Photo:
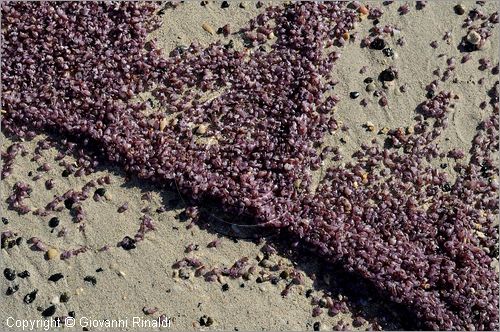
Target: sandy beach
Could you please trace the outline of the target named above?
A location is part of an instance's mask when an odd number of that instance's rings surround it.
[[[0,312],[2,330],[18,331],[17,322],[43,319],[42,312],[54,310],[53,317],[74,317],[76,330],[99,331],[115,330],[105,326],[113,320],[122,320],[121,330],[223,330],[227,331],[270,330],[288,331],[309,330],[332,330],[341,320],[347,330],[397,330],[415,328],[401,313],[402,309],[387,298],[377,295],[369,286],[312,254],[284,246],[280,236],[257,227],[238,226],[239,221],[226,214],[191,225],[186,212],[188,199],[176,191],[129,177],[117,166],[103,161],[94,173],[77,177],[72,174],[65,178],[58,154],[64,148],[39,149],[45,139],[61,142],[62,136],[39,134],[32,140],[19,140],[1,131],[2,154],[14,143],[26,153],[19,153],[14,160],[11,174],[1,181],[1,232],[12,232],[15,245],[2,241],[1,270],[10,269],[17,275],[12,281],[2,277]],[[449,124],[436,144],[445,151],[456,148],[466,151],[467,161],[477,127],[491,112],[491,107],[480,107],[499,78],[490,69],[480,70],[479,58],[487,58],[498,67],[499,55],[499,30],[496,24],[485,48],[471,54],[471,60],[460,64],[462,54],[457,46],[466,33],[462,25],[466,15],[458,15],[453,7],[459,3],[468,11],[478,7],[488,15],[498,10],[498,2],[451,1],[430,1],[419,11],[411,1],[409,14],[401,15],[398,9],[404,2],[383,6],[380,2],[365,2],[373,7],[384,7],[379,25],[392,24],[398,30],[385,39],[393,51],[392,57],[359,44],[373,26],[373,20],[365,18],[358,23],[352,33],[358,36],[347,41],[331,74],[339,81],[332,93],[341,98],[333,111],[340,123],[349,127],[348,131],[339,130],[327,135],[321,147],[338,147],[343,159],[337,162],[327,158],[313,174],[312,186],[316,187],[332,164],[344,165],[352,160],[352,154],[373,139],[384,140],[389,129],[413,130],[418,106],[426,100],[426,85],[436,79],[435,70],[446,66],[446,60],[454,56],[457,68],[440,87],[459,96],[449,117]],[[221,8],[221,2],[188,1],[162,9],[163,26],[149,35],[166,57],[175,49],[197,41],[204,47],[218,40],[225,44],[232,40],[236,49],[245,48],[242,38],[236,32],[271,3],[265,2],[261,6],[251,1],[230,1],[229,8]],[[244,257],[248,258],[247,265],[254,267],[250,273],[236,279],[222,276],[212,283],[195,274],[195,269],[174,264],[187,256],[196,258],[207,268],[228,268]],[[79,191],[93,179],[96,185],[90,189],[90,197],[80,203],[85,215],[84,223],[76,223],[74,213],[60,202],[61,209],[42,216],[32,213],[38,208],[43,208],[55,197],[72,191]],[[32,210],[25,215],[9,208],[8,198],[17,182],[29,183],[32,190],[25,202]],[[132,251],[116,245],[126,236],[134,237],[145,213],[151,217],[154,227]],[[344,302],[347,310],[331,317],[322,305],[329,297]],[[383,88],[376,78],[389,65],[398,69],[398,78]],[[456,159],[446,156],[432,163],[449,165],[445,170],[452,180],[457,176],[453,169]],[[304,278],[303,285],[292,285],[287,296],[281,296],[290,281],[289,274],[296,271]],[[46,247],[56,249],[57,257],[50,260],[45,251],[33,250],[33,236]],[[383,89],[387,95],[388,107],[381,107],[369,89]],[[60,259],[59,254],[85,247],[82,252],[67,259]],[[225,37],[216,30],[230,24],[232,33]],[[61,159],[70,164],[75,163],[77,158],[70,154]],[[26,304],[26,296],[34,291],[37,298],[30,304]],[[160,317],[169,327],[151,327]],[[321,308],[318,317],[313,313],[315,298]],[[152,98],[149,93],[138,95],[137,100]],[[151,112],[159,111],[153,98]],[[264,236],[259,240],[253,239],[254,232]],[[48,190],[45,183],[52,180],[53,188]],[[29,277],[19,277],[23,271],[28,271]],[[123,212],[118,212],[126,202],[128,208]],[[270,38],[265,47],[271,47],[274,41]],[[430,47],[431,41],[437,41],[437,48]],[[33,161],[38,149],[41,157]],[[498,256],[493,267],[498,271]],[[352,92],[358,93],[359,97],[349,97]],[[360,100],[366,100],[366,107],[360,105]],[[405,46],[397,45],[403,37]],[[367,83],[366,78],[373,78],[373,83]],[[15,292],[8,296],[8,287]]]

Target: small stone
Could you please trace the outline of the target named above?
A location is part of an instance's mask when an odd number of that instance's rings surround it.
[[[376,37],[370,44],[370,48],[376,50],[382,50],[385,48],[386,44],[384,40],[380,38]]]
[[[95,190],[95,194],[96,194],[102,197],[106,193],[106,189],[101,187],[102,188],[99,188]]]
[[[372,122],[368,121],[369,122],[366,122],[365,126],[368,131],[373,132],[375,130],[375,126]]]
[[[320,331],[321,325],[321,323],[319,322],[315,322],[313,325],[313,330],[316,331]]]
[[[30,275],[29,271],[25,270],[25,271],[18,273],[18,277],[22,278],[23,279],[29,277]]]
[[[206,124],[202,124],[198,126],[196,131],[198,135],[199,134],[202,135],[206,134],[208,127],[208,125]]]
[[[48,260],[52,260],[58,258],[60,254],[58,250],[54,248],[50,248],[46,253],[46,257]]]
[[[213,35],[215,34],[215,31],[213,27],[207,23],[203,23],[202,26],[203,29],[210,34]]]
[[[387,134],[389,132],[389,128],[388,127],[384,127],[378,132],[381,134]]]
[[[375,90],[376,88],[375,84],[373,83],[369,83],[368,85],[367,83],[366,90],[367,92],[371,92]]]
[[[206,315],[204,315],[200,318],[199,322],[201,326],[207,326],[207,327],[212,325],[214,321],[213,320],[212,318]]]
[[[475,31],[471,31],[467,36],[467,40],[470,44],[474,45],[478,45],[481,41],[481,36]]]
[[[4,271],[4,275],[7,280],[12,281],[16,278],[16,274],[15,270],[9,268],[5,268]]]
[[[394,52],[392,48],[387,48],[383,49],[382,53],[383,51],[383,53],[386,57],[390,57],[394,56]]]
[[[163,132],[166,127],[168,123],[168,120],[166,118],[162,118],[159,123],[159,130]]]
[[[363,5],[361,5],[358,9],[358,11],[360,14],[365,16],[369,14],[369,10]]]
[[[93,285],[91,286],[95,286],[97,282],[96,278],[93,276],[87,276],[82,280],[89,283]]]
[[[463,5],[459,4],[458,3],[455,7],[454,5],[454,10],[457,15],[463,15],[465,13],[465,9]]]
[[[348,40],[350,39],[350,36],[348,32],[344,32],[346,33],[343,33],[342,38],[347,41]]]
[[[353,91],[354,92],[350,92],[350,97],[351,99],[355,99],[359,97],[360,93],[359,95],[359,92]]]
[[[15,293],[19,290],[19,285],[13,285],[15,286],[11,286],[7,288],[6,293],[7,296],[13,295]]]
[[[229,290],[229,286],[226,282],[224,285],[223,283],[221,290],[222,288],[223,293],[224,292]]]
[[[318,303],[321,308],[325,308],[327,305],[327,300],[325,298],[321,298],[319,301],[319,303]]]
[[[368,84],[373,82],[373,78],[369,77],[368,77],[364,79],[364,83]]]
[[[56,282],[65,277],[60,273],[56,273],[52,275],[48,278],[49,281]]]
[[[104,194],[104,198],[108,201],[111,201],[113,197],[111,193],[107,192]]]
[[[221,4],[221,8],[225,9],[226,7],[227,9],[230,5],[228,1],[223,1]]]
[[[186,280],[190,278],[190,276],[191,276],[189,271],[185,269],[181,269],[180,271],[179,269],[179,277],[182,279]]]
[[[380,75],[380,79],[383,81],[393,81],[396,77],[396,76],[395,72],[391,69],[387,69],[383,71],[382,71]]]
[[[34,289],[31,293],[26,294],[23,300],[25,304],[31,304],[36,298],[38,290]]]
[[[70,295],[66,292],[65,292],[60,295],[60,299],[59,299],[61,303],[64,303],[69,302],[70,298]]]
[[[58,296],[56,296],[52,298],[50,302],[50,303],[55,305],[60,303],[60,297]]]
[[[59,218],[55,217],[54,217],[50,219],[48,225],[50,226],[48,227],[54,228],[58,226],[60,222]]]
[[[70,173],[69,171],[65,169],[66,170],[63,170],[62,174],[61,172],[62,177],[69,177]]]
[[[245,2],[240,2],[239,7],[245,9],[247,8],[248,4]]]
[[[2,222],[5,226],[6,225],[9,223],[9,220],[5,217],[1,217]]]
[[[49,307],[42,311],[42,316],[45,317],[49,317],[55,314],[56,310],[56,309],[55,305],[54,305],[49,306]]]
[[[272,32],[270,32],[267,37],[269,38],[267,39],[271,39],[275,38],[275,34]]]
[[[286,270],[284,270],[280,273],[280,277],[283,279],[288,279],[290,277],[290,273]]]
[[[73,198],[67,198],[64,202],[64,204],[66,208],[67,210],[68,208],[68,210],[72,208],[72,207],[75,202]]]

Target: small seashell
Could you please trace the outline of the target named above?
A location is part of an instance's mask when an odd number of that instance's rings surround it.
[[[202,24],[202,28],[206,31],[212,35],[216,34],[214,29],[211,25],[205,22],[205,23]]]

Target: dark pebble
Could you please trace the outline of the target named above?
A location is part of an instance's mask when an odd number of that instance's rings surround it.
[[[65,292],[66,293],[62,293],[60,296],[60,302],[63,303],[67,303],[69,301],[70,297],[70,295],[69,294]]]
[[[68,316],[69,316],[73,318],[77,317],[76,316],[76,315],[75,311],[70,311],[68,312]]]
[[[370,48],[376,50],[382,50],[385,48],[386,44],[384,40],[380,38],[375,38],[370,44]]]
[[[224,291],[224,292],[229,290],[229,286],[226,282],[226,284],[222,285],[222,291]]]
[[[429,90],[426,95],[426,97],[430,99],[430,98],[434,97],[435,93],[435,91],[433,90]]]
[[[104,268],[100,268],[96,269],[96,271],[97,273],[105,271],[102,269]]]
[[[60,273],[56,273],[52,275],[48,278],[49,281],[56,282],[65,277]]]
[[[369,77],[368,77],[364,79],[364,83],[368,84],[373,82],[373,78]]]
[[[49,306],[49,307],[42,311],[42,316],[45,317],[49,317],[55,314],[56,310],[56,309],[55,305],[54,305]]]
[[[313,291],[312,289],[308,289],[305,294],[306,298],[308,298],[312,295]]]
[[[62,175],[61,173],[62,177],[69,177],[70,173],[68,170],[63,170]]]
[[[2,217],[1,219],[3,224],[6,225],[9,223],[8,219],[6,217]]]
[[[374,26],[380,23],[379,19],[375,19],[374,21],[373,19],[373,24]]]
[[[101,197],[105,195],[106,191],[106,189],[104,188],[99,188],[95,190],[95,193],[100,196],[101,196]]]
[[[16,245],[20,246],[22,243],[23,238],[22,237],[18,237],[15,241]]]
[[[72,207],[75,202],[73,198],[67,198],[64,202],[64,204],[66,208],[67,210],[68,208],[68,210],[72,208]]]
[[[446,169],[448,166],[448,164],[447,163],[444,163],[440,164],[440,166],[442,169]]]
[[[127,250],[131,250],[136,248],[136,241],[130,237],[128,236],[127,236],[121,241],[121,245],[123,249]]]
[[[261,278],[260,276],[256,278],[256,282],[259,283],[263,283],[263,281],[262,276]]]
[[[35,290],[30,293],[26,294],[23,300],[25,304],[31,304],[36,298],[38,290],[35,289]]]
[[[449,183],[445,183],[442,187],[442,189],[444,192],[448,192],[451,191],[451,187]]]
[[[394,54],[394,52],[392,48],[387,48],[383,49],[383,54],[388,57],[392,57]]]
[[[8,287],[6,293],[7,296],[9,296],[15,293],[19,290],[19,285],[13,285],[15,286]]]
[[[223,1],[221,5],[221,8],[228,8],[230,5],[228,1]]]
[[[95,277],[93,276],[86,276],[85,278],[84,276],[84,281],[90,283],[94,286],[96,285],[97,281]]]
[[[353,91],[354,92],[350,92],[350,97],[351,99],[355,99],[359,97],[360,93],[359,95],[359,92]]]
[[[463,5],[457,4],[458,5],[454,6],[454,10],[457,15],[463,15],[465,12],[465,7],[464,9]]]
[[[59,218],[55,217],[54,217],[50,219],[48,225],[50,226],[48,227],[54,228],[58,226],[60,222]]]
[[[396,76],[394,71],[390,69],[385,69],[387,70],[382,71],[379,78],[380,78],[381,81],[392,81],[394,80]]]
[[[5,268],[4,271],[4,275],[7,280],[12,281],[16,278],[16,274],[15,270],[9,268]]]
[[[212,325],[213,323],[213,319],[210,317],[206,315],[204,315],[200,318],[199,322],[201,326],[207,326],[207,327]]]
[[[22,278],[23,279],[29,277],[30,275],[29,271],[25,270],[25,271],[18,273],[18,277]]]
[[[315,322],[313,325],[313,330],[315,331],[319,331],[321,326],[321,323],[319,322]]]

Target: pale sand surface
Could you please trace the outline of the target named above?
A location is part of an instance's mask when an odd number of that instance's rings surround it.
[[[216,230],[229,231],[223,224],[203,230],[196,226],[190,229],[178,217],[185,208],[177,193],[153,187],[135,180],[128,181],[120,171],[106,166],[96,173],[82,177],[61,177],[62,168],[54,158],[57,153],[55,148],[42,152],[42,158],[36,162],[30,161],[37,140],[22,143],[30,153],[26,157],[16,157],[13,174],[1,183],[1,214],[9,220],[9,225],[0,224],[1,231],[12,230],[24,239],[23,244],[7,250],[2,248],[0,268],[10,267],[19,272],[27,269],[32,276],[9,283],[2,277],[0,306],[1,326],[7,329],[5,318],[11,316],[17,319],[37,319],[41,317],[38,307],[44,309],[64,291],[71,295],[69,302],[57,304],[56,317],[75,310],[77,321],[82,317],[97,319],[129,319],[128,330],[138,330],[132,326],[132,316],[153,319],[162,313],[172,318],[171,330],[209,329],[232,330],[312,330],[314,322],[321,322],[322,329],[331,330],[338,320],[351,321],[350,313],[329,317],[325,312],[315,319],[311,315],[311,299],[304,295],[310,288],[317,297],[335,288],[337,275],[323,272],[323,263],[310,257],[295,262],[305,275],[305,285],[293,287],[286,298],[279,295],[286,283],[256,283],[257,274],[247,281],[242,279],[207,282],[191,273],[188,279],[181,279],[172,267],[173,263],[186,256],[183,249],[191,243],[199,244],[199,250],[188,255],[198,257],[207,266],[229,266],[242,257],[249,257],[251,264],[258,265],[261,245],[248,240],[219,235],[222,241],[220,248],[207,248],[207,244],[218,237]],[[340,146],[345,162],[359,146],[375,137],[384,138],[377,132],[383,127],[394,128],[412,126],[416,105],[426,100],[424,87],[435,78],[431,72],[439,67],[444,69],[447,57],[455,56],[458,64],[453,77],[440,86],[459,95],[449,126],[440,142],[444,151],[455,146],[468,150],[477,125],[492,110],[479,108],[480,101],[488,100],[487,92],[498,78],[485,71],[478,71],[478,58],[486,57],[498,63],[498,27],[494,31],[491,46],[486,50],[473,53],[470,61],[462,66],[457,45],[465,32],[461,25],[465,16],[458,16],[452,11],[456,1],[430,1],[425,10],[417,11],[412,5],[410,14],[401,17],[397,12],[398,3],[384,9],[381,24],[391,23],[399,27],[406,40],[406,47],[395,46],[398,35],[388,41],[399,57],[393,61],[379,52],[359,48],[359,40],[342,48],[342,58],[336,63],[335,76],[340,82],[333,91],[342,98],[336,109],[337,117],[351,128],[347,133],[339,131],[327,138],[326,144]],[[222,38],[224,44],[233,38],[237,47],[243,47],[239,37],[233,35],[226,38],[208,33],[200,27],[205,21],[216,29],[230,22],[233,32],[265,8],[257,9],[251,1],[245,10],[233,2],[229,9],[221,9],[219,4],[211,2],[204,8],[195,0],[165,11],[163,27],[152,34],[167,54],[175,47],[197,41],[205,46]],[[56,195],[60,195],[71,189],[80,190],[83,184],[106,174],[111,174],[112,184],[104,186],[110,198],[97,203],[91,197],[82,203],[87,216],[85,232],[80,232],[67,210],[44,217],[35,216],[31,213],[21,216],[7,209],[6,199],[17,181],[28,182],[34,189],[27,203],[31,208],[43,207]],[[370,76],[374,78],[391,64],[399,69],[399,77],[394,88],[388,93],[389,107],[383,108],[365,90],[364,78]],[[149,206],[157,230],[149,233],[136,249],[127,251],[115,246],[125,235],[133,236],[139,227],[141,210]],[[32,251],[24,241],[33,236],[39,237],[44,243],[61,251],[87,245],[91,250],[68,260],[45,260],[42,252]],[[388,319],[385,328],[390,329],[401,327],[399,320],[388,313],[384,300],[367,298],[359,299],[367,311]],[[294,264],[283,250],[269,259],[284,266]],[[364,37],[372,26],[372,20],[365,20],[356,27],[360,37]],[[30,305],[23,304],[23,296],[35,289],[39,290],[36,301]],[[61,219],[61,224],[53,233],[46,223],[54,214]],[[212,317],[214,322],[210,327],[200,327],[199,318],[204,315]],[[18,284],[20,288],[15,295],[5,296],[5,290],[11,284]],[[47,280],[50,274],[61,272],[66,277],[56,283]],[[498,4],[489,0],[482,9],[490,15]],[[142,312],[143,307],[159,307],[155,315],[147,316]],[[45,162],[54,167],[48,172],[38,172],[38,167]],[[50,191],[45,189],[44,181],[53,178],[56,186]],[[84,276],[96,276],[97,284],[93,286],[83,280]],[[2,134],[2,152],[13,142]],[[57,231],[65,226],[69,234],[63,238],[57,237]],[[130,209],[120,214],[115,211],[126,201]],[[452,32],[450,45],[441,39],[446,31]],[[468,10],[476,7],[475,1],[461,1]],[[153,193],[151,203],[140,198],[145,192]],[[363,127],[370,120],[376,127],[372,133]],[[361,96],[354,100],[349,98],[349,91],[359,91]],[[359,105],[361,98],[367,98],[370,102],[366,109]],[[400,93],[397,89],[404,83],[408,84],[408,92]],[[437,40],[440,46],[435,50],[428,45],[433,40]],[[154,212],[162,204],[168,207],[165,213]],[[97,252],[103,245],[111,245],[110,251]],[[362,66],[368,66],[366,74],[358,73]],[[33,176],[42,173],[41,179],[33,181]],[[229,290],[221,291],[224,283],[229,284]],[[484,76],[484,86],[476,83]],[[442,161],[452,165],[454,161],[446,159]],[[322,174],[321,170],[317,172],[317,182]],[[368,325],[357,328],[364,330]]]

